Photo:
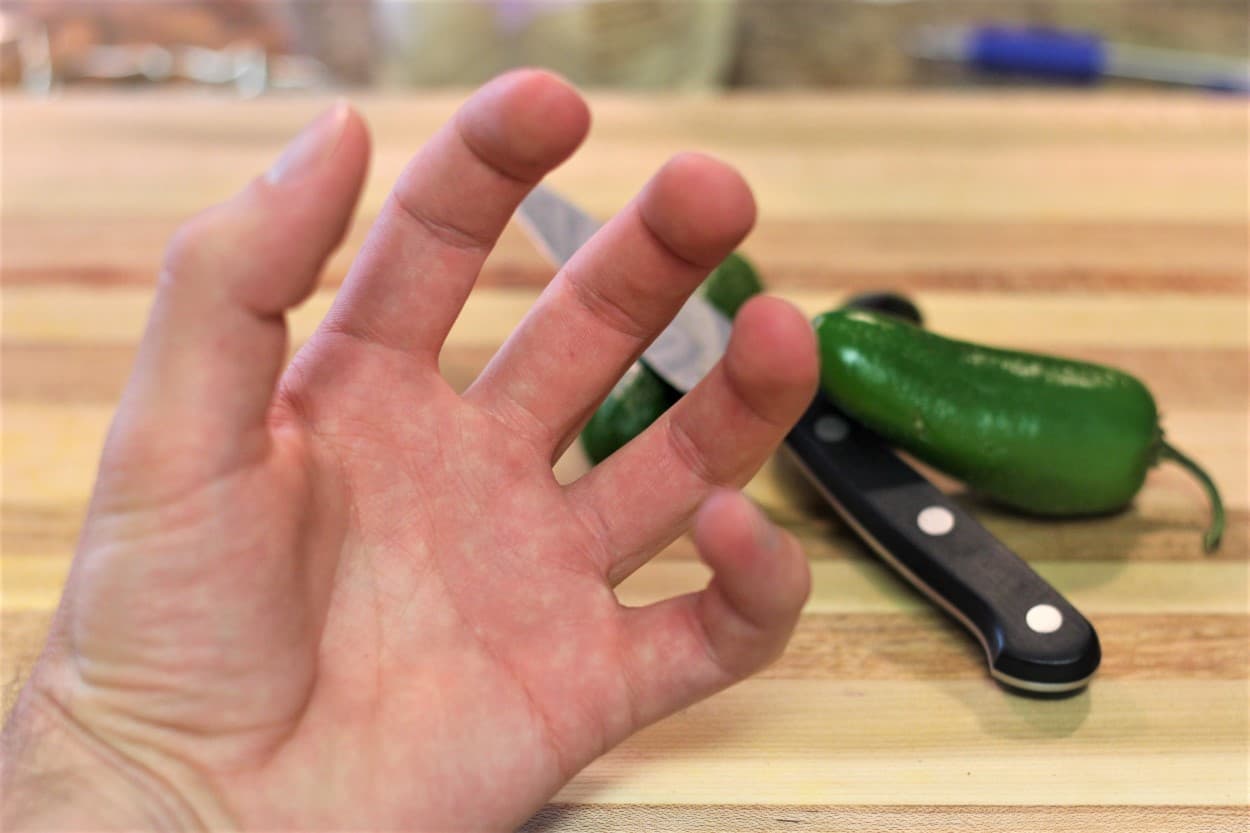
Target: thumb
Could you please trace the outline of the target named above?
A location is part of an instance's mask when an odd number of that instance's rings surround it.
[[[358,113],[340,102],[309,124],[268,171],[233,198],[192,218],[178,231],[168,248],[154,304],[134,368],[109,439],[105,458],[142,471],[158,465],[169,487],[195,484],[265,453],[269,439],[266,418],[287,350],[285,311],[309,295],[326,258],[343,239],[361,188],[369,155],[368,133]]]

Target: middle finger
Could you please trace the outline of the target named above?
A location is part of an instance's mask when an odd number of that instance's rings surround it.
[[[755,204],[745,181],[729,167],[706,156],[685,153],[667,162],[637,197],[578,251],[541,295],[534,307],[464,396],[492,412],[550,454],[553,460],[560,455],[613,385],[653,338],[670,322],[686,298],[747,234],[755,220]]]

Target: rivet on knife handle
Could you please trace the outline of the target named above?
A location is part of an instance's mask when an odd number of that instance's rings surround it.
[[[823,395],[819,395],[785,441],[802,468],[861,537],[891,566],[968,628],[985,648],[991,675],[1010,687],[1040,693],[1063,693],[1081,689],[1101,662],[1098,638],[1090,623],[1056,590],[972,517],[899,457],[874,434],[846,417]]]

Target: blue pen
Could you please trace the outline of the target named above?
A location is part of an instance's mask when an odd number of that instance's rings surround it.
[[[1094,33],[1031,27],[989,26],[970,27],[928,26],[919,30],[909,46],[909,52],[916,57],[965,63],[985,72],[1017,74],[1086,84],[1110,77],[1174,84],[1227,92],[1250,93],[1250,64],[1235,59],[1199,53],[1109,42]]]

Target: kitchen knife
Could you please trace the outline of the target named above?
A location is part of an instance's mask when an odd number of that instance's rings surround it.
[[[1091,624],[1033,569],[893,451],[881,439],[837,409],[824,395],[819,393],[785,440],[788,448],[803,471],[858,535],[901,575],[962,624],[977,638],[985,650],[991,676],[1013,689],[1046,694],[1064,694],[1082,689],[1100,662],[1100,645]],[[731,323],[698,294],[690,296],[672,322],[642,354],[641,361],[677,390],[686,393],[717,363],[728,342]],[[518,217],[554,261],[562,266],[597,229],[600,223],[558,195],[540,185],[522,203]]]

